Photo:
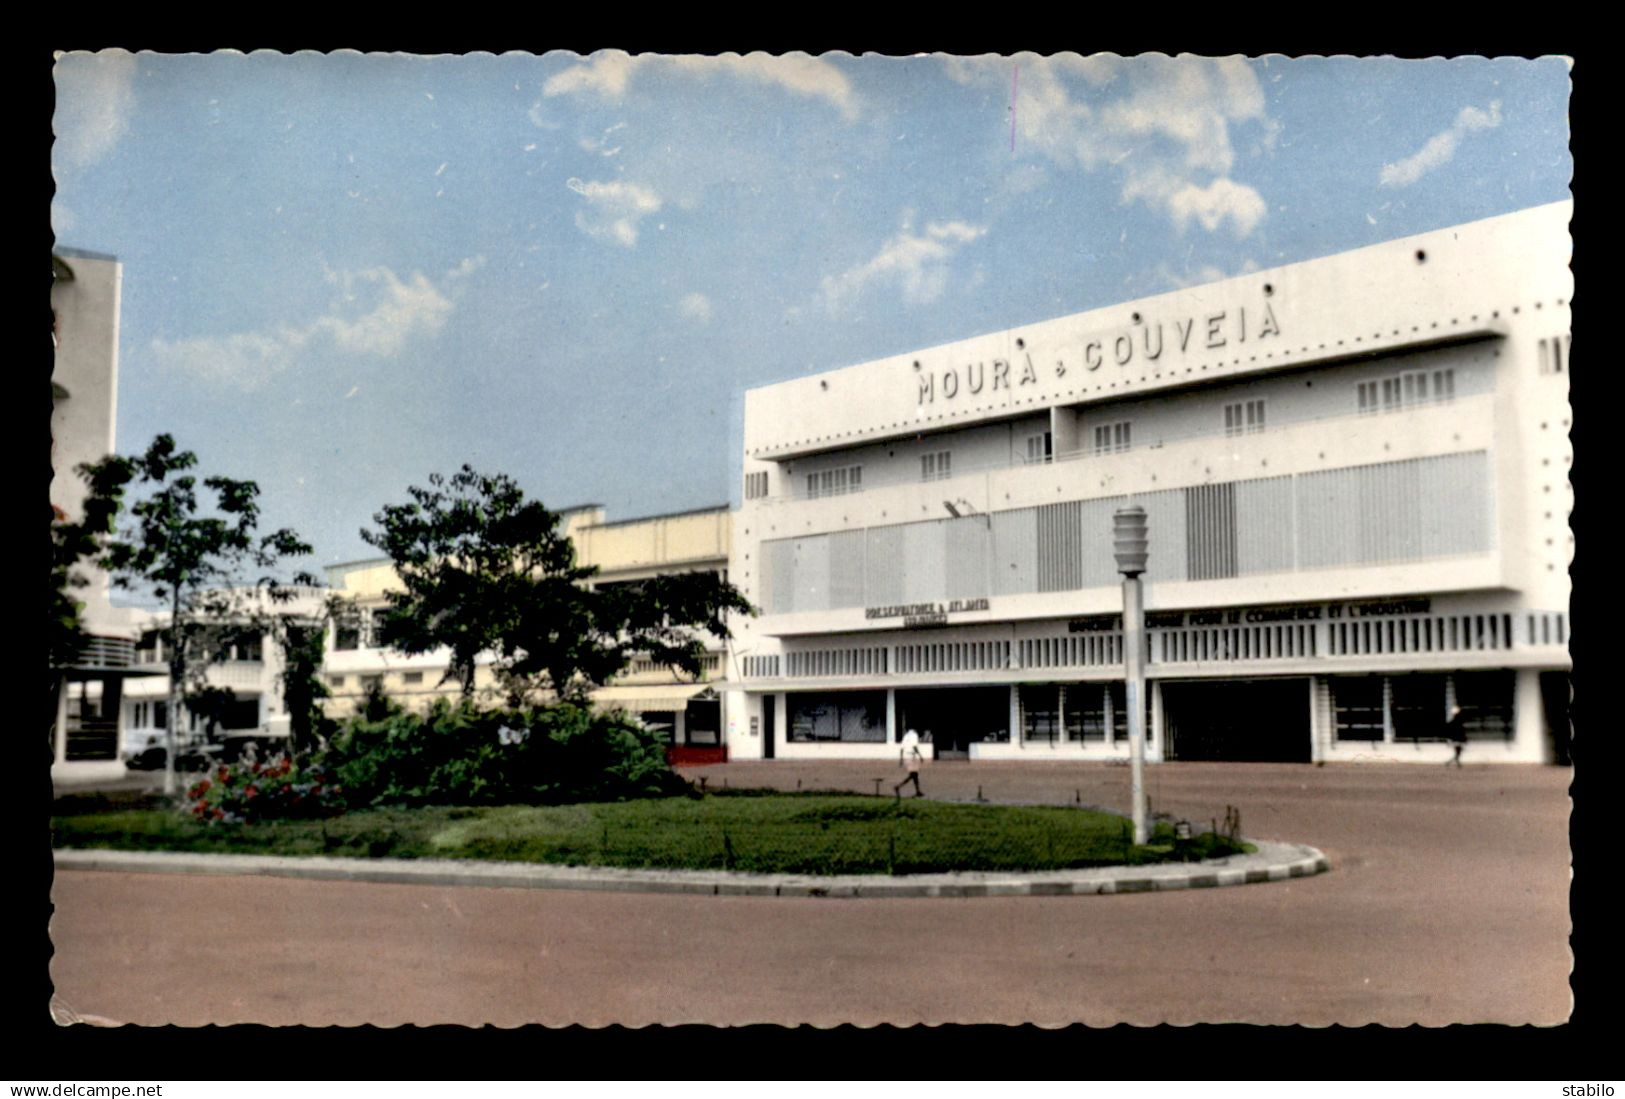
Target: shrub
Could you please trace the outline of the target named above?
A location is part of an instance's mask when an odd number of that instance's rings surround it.
[[[190,786],[186,793],[191,815],[205,823],[255,823],[268,820],[329,817],[345,811],[344,790],[328,769],[318,763],[296,764],[285,754],[268,763],[246,762],[219,765]]]
[[[568,701],[533,709],[479,710],[469,701],[454,703],[441,699],[422,715],[407,714],[394,707],[381,717],[356,716],[337,733],[324,759],[348,792],[350,805],[466,805],[620,800],[684,792],[688,785],[668,768],[661,735],[618,713],[599,713]]]

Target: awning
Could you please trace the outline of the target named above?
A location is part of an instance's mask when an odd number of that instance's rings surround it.
[[[617,708],[633,713],[656,712],[672,712],[684,710],[691,700],[715,699],[716,692],[712,684],[696,683],[687,685],[662,684],[646,686],[611,686],[598,689],[592,696],[593,703],[601,709]]]

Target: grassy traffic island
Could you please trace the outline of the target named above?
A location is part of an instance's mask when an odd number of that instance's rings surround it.
[[[1176,839],[1173,823],[1159,820],[1148,845],[1134,846],[1124,817],[1083,808],[962,804],[829,792],[787,793],[764,790],[734,790],[700,795],[547,806],[519,805],[359,809],[333,816],[227,824],[202,820],[151,795],[81,795],[58,799],[52,827],[56,847],[306,856],[473,859],[630,868],[702,869],[804,874],[913,874],[955,871],[1042,871],[1205,859],[1252,851],[1251,845],[1212,832]]]

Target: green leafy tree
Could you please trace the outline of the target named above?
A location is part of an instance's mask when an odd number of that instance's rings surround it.
[[[73,593],[90,585],[91,580],[81,568],[85,562],[98,560],[105,550],[106,540],[114,531],[125,490],[135,474],[132,464],[123,459],[111,458],[93,467],[81,467],[79,472],[87,484],[87,494],[81,507],[81,517],[75,521],[53,503],[51,510],[51,594],[48,623],[48,649],[51,668],[69,667],[78,659],[86,640],[82,618],[84,604]]]
[[[443,647],[451,651],[447,677],[460,683],[465,698],[473,693],[476,658],[491,652],[499,681],[515,704],[532,692],[550,690],[560,698],[578,700],[625,669],[634,653],[699,677],[706,648],[703,634],[728,639],[728,615],[756,613],[738,590],[713,572],[672,573],[637,584],[593,590],[587,585],[598,570],[578,564],[571,540],[560,530],[560,515],[525,497],[516,482],[504,475],[484,476],[466,465],[453,476],[431,475],[428,487],[409,487],[410,503],[386,506],[373,517],[379,529],[362,531],[362,537],[391,558],[404,590],[391,593],[381,624],[383,643],[406,653],[422,653]]]
[[[94,486],[99,478],[126,475],[124,484],[141,498],[129,507],[127,525],[108,538],[102,560],[118,586],[142,593],[167,605],[171,615],[164,633],[170,679],[166,723],[165,794],[175,793],[176,725],[182,697],[192,684],[201,693],[207,664],[219,656],[218,644],[251,623],[264,623],[267,607],[290,600],[296,592],[273,574],[288,558],[313,552],[290,528],[260,535],[259,487],[252,481],[215,476],[200,480],[188,471],[198,464],[194,453],[178,449],[172,436],[159,435],[142,455],[131,458],[112,457],[85,470]],[[315,585],[315,577],[302,572],[292,578],[292,584]],[[212,498],[212,507],[200,500],[200,488]]]
[[[282,656],[282,666],[279,677],[284,706],[290,718],[290,750],[296,758],[325,745],[330,723],[320,703],[332,695],[322,671],[326,654],[326,631],[337,609],[337,599],[328,599],[318,614],[308,616],[274,615],[270,623],[270,633]]]

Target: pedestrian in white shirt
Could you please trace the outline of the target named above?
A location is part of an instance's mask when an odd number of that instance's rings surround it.
[[[900,799],[902,786],[912,782],[914,786],[914,797],[923,797],[919,779],[919,768],[923,757],[919,747],[920,739],[915,730],[909,729],[902,739],[900,746],[900,766],[906,765],[908,772],[907,776],[894,786],[894,794]]]

